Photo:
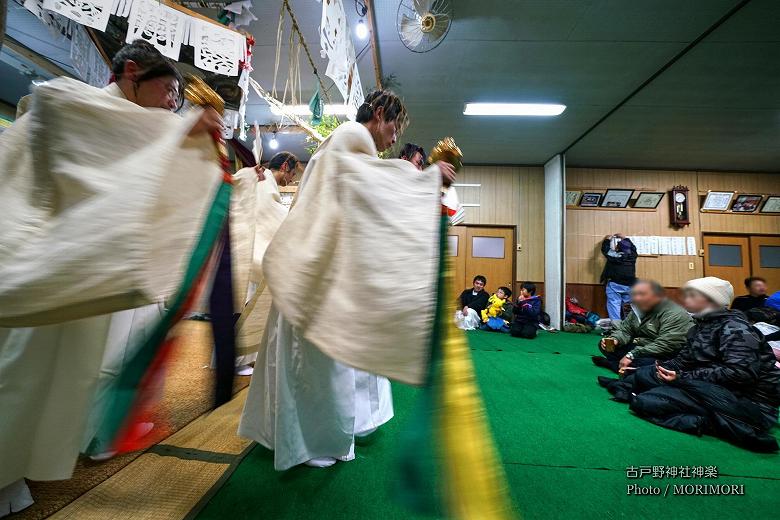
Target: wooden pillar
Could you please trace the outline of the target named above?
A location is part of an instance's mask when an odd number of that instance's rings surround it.
[[[550,159],[544,166],[545,186],[545,269],[544,306],[551,319],[551,325],[557,329],[561,329],[564,322],[565,275],[565,155],[559,154]]]

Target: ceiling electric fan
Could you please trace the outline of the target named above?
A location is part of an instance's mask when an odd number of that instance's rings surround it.
[[[397,31],[402,42],[411,51],[420,53],[427,52],[437,47],[447,35],[451,27],[453,16],[453,9],[449,0],[402,0],[399,4],[397,14]]]

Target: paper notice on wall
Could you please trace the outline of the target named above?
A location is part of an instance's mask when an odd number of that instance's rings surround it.
[[[649,254],[655,255],[659,255],[659,236],[651,236],[646,238],[648,238],[648,242]]]
[[[672,248],[671,243],[671,237],[662,237],[657,237],[658,241],[658,254],[663,255],[668,255],[672,254],[671,252]]]
[[[686,244],[685,237],[671,237],[671,254],[677,256],[686,256]]]
[[[697,251],[695,237],[687,237],[687,255],[692,256],[697,256]]]

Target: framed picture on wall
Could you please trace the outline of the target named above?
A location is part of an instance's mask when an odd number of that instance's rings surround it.
[[[745,194],[736,196],[731,208],[732,212],[742,212],[746,213],[755,212],[758,208],[763,197],[762,195],[750,195]]]
[[[767,196],[767,197],[761,209],[760,208],[760,213],[780,213],[780,196]]]
[[[579,206],[582,207],[598,207],[602,197],[602,193],[592,192],[585,192],[580,199]]]
[[[608,189],[601,202],[601,207],[616,208],[626,208],[635,190],[619,189]]]
[[[567,190],[565,197],[565,206],[577,206],[581,195],[581,191],[577,190]]]
[[[634,203],[633,207],[641,209],[656,209],[665,194],[666,193],[660,192],[640,192],[637,198]]]
[[[712,211],[716,212],[721,211],[728,211],[731,201],[734,196],[735,192],[708,191],[700,211]]]

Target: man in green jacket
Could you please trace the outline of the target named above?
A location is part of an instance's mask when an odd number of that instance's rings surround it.
[[[663,287],[655,281],[641,280],[632,287],[631,296],[632,312],[614,327],[609,337],[603,338],[598,346],[603,355],[592,357],[593,363],[622,374],[639,366],[652,364],[657,360],[666,360],[674,357],[685,344],[687,332],[693,324],[693,320],[684,309],[667,298]]]

